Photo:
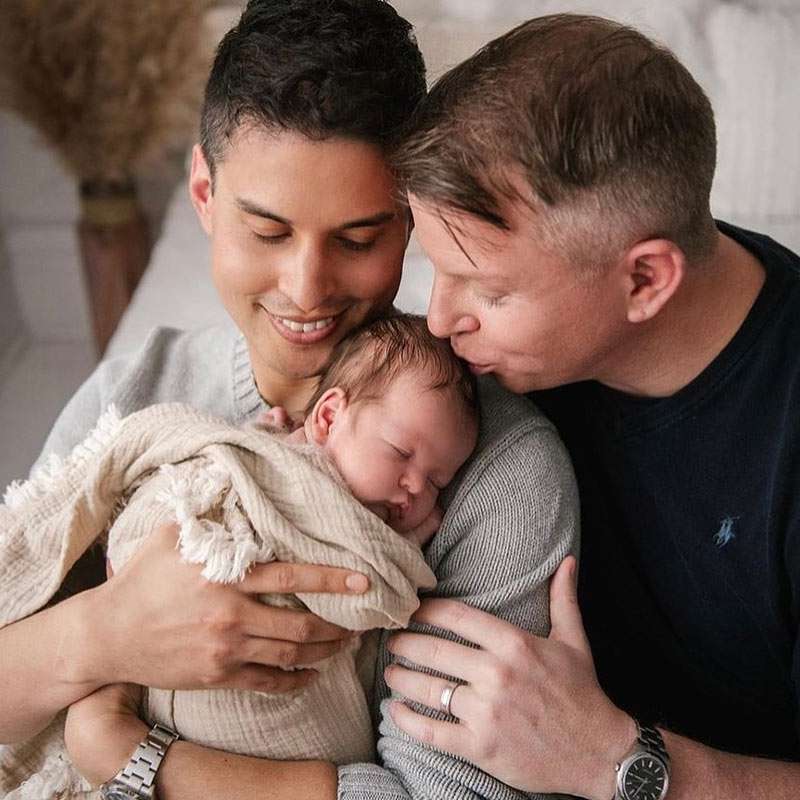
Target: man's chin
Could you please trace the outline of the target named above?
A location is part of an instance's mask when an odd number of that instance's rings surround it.
[[[525,374],[513,373],[508,373],[496,371],[491,373],[500,385],[507,390],[516,394],[522,394],[547,388],[551,388],[551,386],[546,384],[537,376]]]

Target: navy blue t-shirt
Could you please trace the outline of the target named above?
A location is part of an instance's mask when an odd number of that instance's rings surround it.
[[[720,230],[754,253],[766,270],[766,281],[744,324],[721,354],[691,383],[669,398],[638,399],[589,381],[531,395],[559,429],[575,464],[582,504],[582,558],[579,597],[600,681],[611,698],[630,713],[723,750],[799,760],[798,712],[800,693],[800,647],[797,640],[800,609],[800,258],[768,238],[718,222]]]

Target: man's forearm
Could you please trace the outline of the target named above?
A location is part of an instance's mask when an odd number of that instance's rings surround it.
[[[800,795],[800,764],[730,754],[715,750],[667,731],[662,731],[672,764],[672,774],[668,800],[764,800],[796,800]]]
[[[192,800],[201,797],[207,800],[333,800],[337,798],[337,771],[335,765],[320,761],[273,761],[229,753],[202,747],[180,739],[171,746],[158,774],[157,783],[159,800]]]
[[[45,727],[56,713],[90,693],[107,681],[88,667],[92,658],[90,643],[91,598],[88,591],[0,630],[0,693],[0,743],[13,743],[29,738]]]

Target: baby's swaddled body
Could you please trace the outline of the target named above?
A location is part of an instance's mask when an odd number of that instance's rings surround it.
[[[203,573],[210,581],[239,581],[252,563],[277,559],[285,562],[325,564],[361,572],[369,578],[371,588],[362,595],[302,594],[295,601],[330,622],[355,631],[404,626],[418,605],[417,591],[436,583],[418,547],[400,536],[354,498],[325,454],[313,446],[296,447],[262,432],[244,430],[180,404],[155,405],[121,419],[111,409],[88,438],[67,459],[56,460],[29,481],[10,487],[0,508],[0,521],[6,534],[0,544],[0,564],[6,565],[7,586],[0,600],[0,626],[23,618],[51,600],[74,562],[108,529],[108,557],[116,573],[157,526],[170,519],[180,523],[179,543],[183,560],[204,565]],[[371,758],[374,746],[366,694],[359,675],[357,639],[321,666],[319,680],[289,696],[235,690],[145,691],[144,715],[176,729],[185,739],[229,751],[281,759],[322,758],[340,763]],[[63,744],[64,711],[49,726],[30,740],[3,748],[0,793],[15,800],[97,797],[88,784],[72,767]],[[72,787],[53,793],[53,786]]]
[[[182,691],[148,688],[143,693],[142,716],[150,723],[164,724],[190,741],[225,751],[276,759],[326,759],[338,764],[374,759],[374,740],[364,682],[371,673],[369,642],[362,651],[360,636],[330,658],[313,666],[320,674],[307,688],[288,694],[271,694],[249,690],[221,689]],[[150,476],[136,488],[109,532],[107,556],[117,572],[142,543],[142,537],[156,520],[182,518],[181,546],[185,556],[207,565],[224,560],[227,566],[211,576],[230,580],[238,567],[255,555],[258,562],[274,559],[274,548],[256,543],[264,540],[257,531],[248,530],[248,518],[243,514],[240,500],[234,496],[217,464],[202,456],[162,469]],[[263,603],[306,607],[299,599],[291,596],[262,596]],[[314,463],[312,448],[292,448],[308,460],[309,478],[313,480],[323,463]],[[349,628],[354,624],[353,615],[343,611],[330,610],[327,619]],[[321,550],[316,562],[326,563]],[[367,660],[359,669],[358,656]],[[241,460],[248,460],[247,454],[240,454]]]

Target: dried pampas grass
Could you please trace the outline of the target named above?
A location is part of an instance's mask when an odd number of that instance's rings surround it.
[[[202,88],[210,64],[211,48],[203,29],[204,14],[210,0],[1,0],[0,5],[0,101],[31,122],[58,151],[68,167],[82,181],[119,181],[156,162],[173,146],[183,145],[195,128]]]

